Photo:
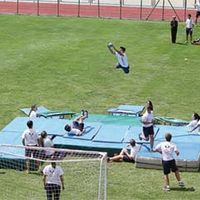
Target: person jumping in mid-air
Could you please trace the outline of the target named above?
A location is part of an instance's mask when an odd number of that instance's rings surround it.
[[[129,68],[131,67],[129,67],[127,55],[125,54],[126,48],[121,46],[119,49],[116,49],[114,45],[111,42],[107,45],[111,53],[115,55],[118,61],[117,65],[116,66],[117,70],[119,68],[123,70],[124,72],[124,73],[128,74],[129,72]]]

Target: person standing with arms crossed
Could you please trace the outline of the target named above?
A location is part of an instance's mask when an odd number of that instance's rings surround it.
[[[180,174],[177,165],[176,167],[176,162],[173,156],[174,151],[178,157],[179,153],[179,152],[176,146],[176,145],[171,142],[172,136],[170,133],[167,133],[165,136],[166,141],[162,142],[157,145],[153,151],[156,152],[158,152],[162,154],[162,163],[164,175],[164,185],[163,190],[166,191],[170,191],[169,182],[169,177],[170,171],[174,172],[175,174],[175,176],[178,182],[178,184],[180,187],[184,187],[184,182],[182,181],[181,180]]]
[[[59,200],[60,198],[61,188],[61,186],[63,191],[64,189],[64,179],[63,177],[64,173],[62,168],[55,163],[57,162],[51,162],[51,164],[47,165],[43,170],[43,175],[44,173],[43,179],[44,189],[46,190],[47,200],[52,200],[52,198],[55,200]]]
[[[176,16],[173,16],[172,19],[171,23],[170,21],[171,31],[171,37],[172,43],[176,43],[176,39],[178,26],[178,21],[176,20]]]

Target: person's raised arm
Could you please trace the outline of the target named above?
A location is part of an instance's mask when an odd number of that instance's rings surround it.
[[[115,54],[115,50],[114,50],[112,42],[111,44],[110,42],[107,46],[109,50],[112,54]]]

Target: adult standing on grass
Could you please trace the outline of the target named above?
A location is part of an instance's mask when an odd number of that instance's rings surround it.
[[[176,20],[176,16],[173,16],[171,22],[170,21],[171,31],[171,37],[172,43],[176,43],[176,39],[178,26],[178,21]]]
[[[141,119],[143,126],[143,131],[140,135],[139,133],[139,138],[140,140],[144,140],[146,141],[150,140],[150,151],[154,150],[153,149],[154,141],[154,129],[153,125],[154,121],[154,117],[153,115],[152,108],[153,107],[149,106],[146,108],[146,112],[144,114],[141,118]]]
[[[55,163],[57,162],[51,162],[51,164],[46,166],[43,170],[43,175],[44,173],[43,179],[44,189],[46,190],[47,200],[50,200],[55,199],[53,200],[58,200],[60,199],[61,187],[63,191],[64,189],[64,181],[63,177],[64,173],[62,168]]]
[[[195,4],[194,5],[196,9],[196,15],[195,24],[197,24],[198,18],[200,15],[200,0],[197,0]]]
[[[192,14],[188,14],[188,17],[186,21],[186,41],[188,44],[188,37],[190,34],[190,41],[192,44],[192,40],[193,28],[193,21],[191,15]]]
[[[27,157],[31,157],[35,158],[38,157],[38,151],[34,149],[29,148],[29,147],[33,147],[38,146],[39,141],[38,140],[38,135],[34,129],[33,128],[33,121],[29,120],[27,123],[27,125],[28,129],[25,130],[22,135],[22,143],[25,147],[25,156]],[[30,161],[28,158],[26,161],[27,172],[29,173],[30,169]],[[37,162],[36,163],[39,167],[39,163]]]
[[[180,187],[184,187],[184,183],[181,180],[180,174],[177,165],[176,167],[176,162],[173,156],[174,151],[178,157],[179,153],[179,152],[176,146],[176,145],[171,142],[172,136],[170,133],[167,133],[165,136],[166,141],[162,142],[157,145],[153,151],[156,152],[158,152],[162,154],[162,161],[164,176],[164,185],[163,189],[164,191],[168,191],[170,190],[169,183],[169,177],[170,171],[174,172],[175,174],[175,176],[178,182],[178,184]]]
[[[128,59],[126,53],[125,54],[126,48],[121,46],[119,49],[115,49],[117,48],[110,42],[107,46],[111,53],[115,55],[118,61],[117,65],[116,66],[117,69],[121,69],[125,72],[124,73],[128,74],[129,72],[129,68],[130,68],[128,63]]]

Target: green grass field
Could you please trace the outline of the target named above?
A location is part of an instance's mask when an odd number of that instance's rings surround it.
[[[170,116],[189,120],[193,111],[199,112],[199,105],[200,94],[197,90],[199,85],[199,46],[187,45],[183,44],[185,40],[184,24],[179,23],[178,37],[176,46],[170,43],[169,22],[153,22],[125,20],[96,19],[19,16],[12,16],[0,15],[0,64],[1,82],[0,91],[1,95],[0,102],[0,127],[2,128],[10,121],[21,114],[19,108],[28,107],[33,104],[43,105],[50,109],[69,110],[78,112],[83,108],[87,109],[92,113],[98,113],[105,114],[108,108],[126,103],[144,105],[149,98],[153,101],[155,109],[155,115]],[[199,183],[199,173],[183,173],[183,178],[189,188],[195,186],[195,191],[179,191],[176,187],[176,183],[172,177],[172,187],[176,188],[168,193],[162,192],[162,171],[138,169],[133,165],[122,163],[108,163],[108,199],[112,200],[153,199],[199,199],[200,194]],[[131,67],[131,73],[126,75],[121,71],[114,68],[116,60],[109,52],[106,46],[109,41],[113,42],[117,46],[125,46]],[[23,185],[23,181],[27,175],[23,174],[19,177],[12,172],[6,171],[7,178],[0,182],[0,193],[7,190],[4,183],[12,176]],[[14,180],[10,192],[14,193],[18,190],[23,193],[23,188],[17,188]],[[194,30],[194,39],[200,35],[200,27],[196,26]],[[32,175],[31,182],[34,186],[34,180],[42,177]]]

